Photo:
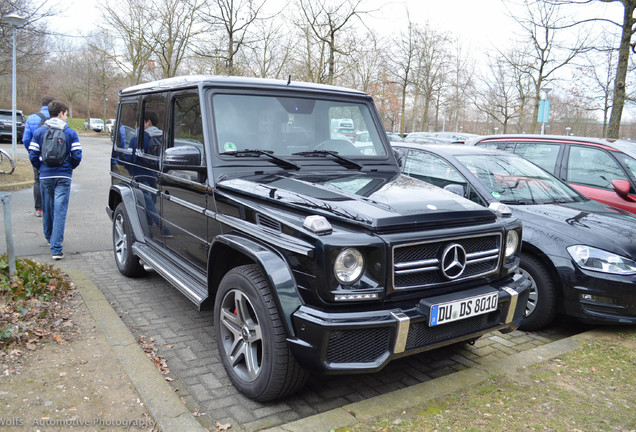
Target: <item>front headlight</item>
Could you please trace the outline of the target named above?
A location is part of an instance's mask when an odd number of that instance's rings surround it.
[[[351,284],[357,281],[362,274],[364,267],[364,260],[362,254],[356,249],[352,248],[348,248],[341,251],[336,258],[334,265],[334,273],[337,280],[342,284]]]
[[[516,230],[512,230],[508,232],[506,239],[506,243],[505,254],[506,258],[512,256],[517,250],[519,243],[519,236]]]
[[[632,274],[636,273],[636,263],[634,260],[624,257],[599,249],[583,245],[575,245],[567,248],[568,252],[577,265],[584,269],[614,274]]]

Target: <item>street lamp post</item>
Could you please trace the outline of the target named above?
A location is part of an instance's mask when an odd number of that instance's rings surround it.
[[[2,21],[11,26],[13,31],[12,34],[12,157],[16,160],[17,146],[17,129],[16,124],[17,120],[16,111],[16,98],[17,100],[16,91],[16,33],[17,27],[23,26],[27,19],[13,13],[2,18]]]

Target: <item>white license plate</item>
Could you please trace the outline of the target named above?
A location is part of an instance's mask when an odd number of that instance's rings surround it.
[[[498,292],[466,298],[455,301],[432,305],[430,309],[429,322],[429,326],[434,326],[460,320],[490,312],[496,310],[498,305]]]

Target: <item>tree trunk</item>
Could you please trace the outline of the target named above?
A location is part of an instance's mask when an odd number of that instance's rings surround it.
[[[619,138],[620,126],[622,114],[625,102],[626,90],[626,79],[629,62],[631,36],[634,23],[633,13],[636,6],[636,1],[632,0],[622,0],[624,7],[624,15],[618,61],[615,82],[613,102],[607,134],[608,138]]]

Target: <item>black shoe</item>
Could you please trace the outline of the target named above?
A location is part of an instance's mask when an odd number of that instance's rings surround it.
[[[53,260],[60,260],[64,258],[64,254],[61,252],[58,254],[53,254],[52,257]]]

